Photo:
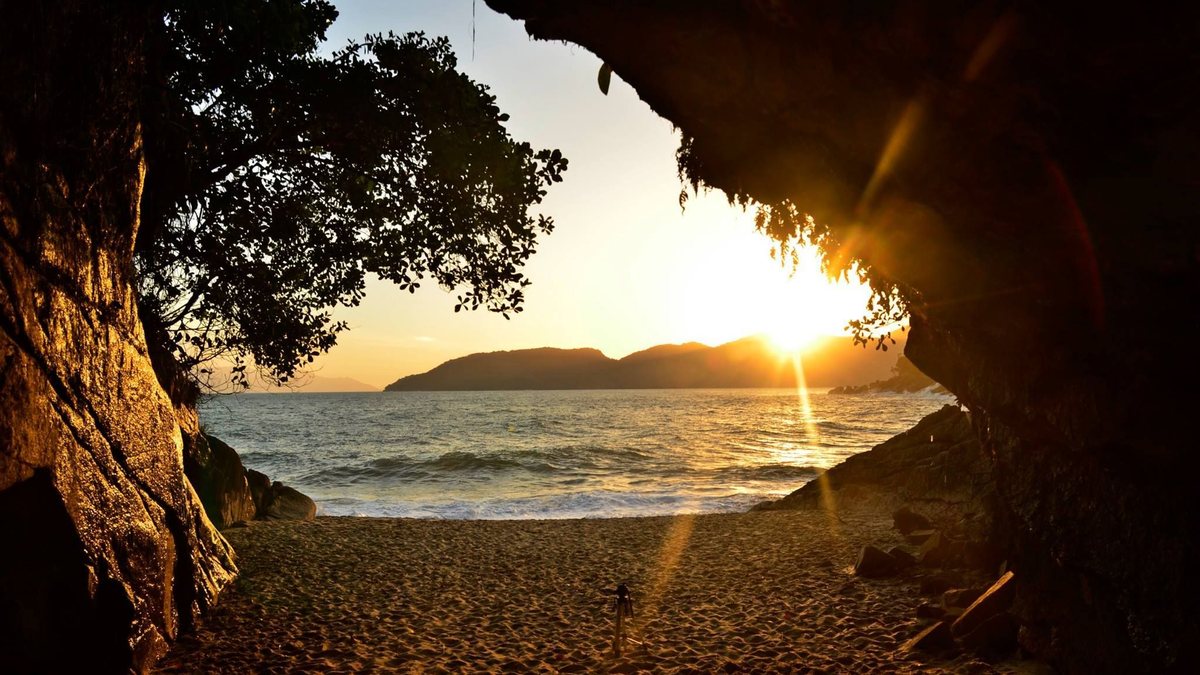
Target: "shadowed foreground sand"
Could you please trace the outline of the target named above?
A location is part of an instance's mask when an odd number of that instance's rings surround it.
[[[879,515],[843,513],[834,526],[824,513],[803,511],[620,519],[536,521],[433,521],[396,519],[318,518],[314,523],[256,523],[226,533],[238,553],[242,576],[194,636],[184,638],[160,666],[165,672],[350,672],[366,670],[413,672],[754,672],[993,671],[988,664],[963,658],[949,663],[898,650],[920,627],[913,613],[920,600],[913,579],[864,580],[852,576],[849,569],[861,544],[901,544],[901,539]],[[632,585],[645,652],[633,646],[621,660],[610,656],[611,600],[600,591],[622,581]]]

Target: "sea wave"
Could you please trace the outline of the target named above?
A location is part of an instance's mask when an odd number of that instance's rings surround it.
[[[809,481],[822,471],[821,467],[780,463],[728,465],[715,468],[692,466],[660,457],[655,461],[646,453],[630,449],[568,446],[563,448],[524,449],[488,456],[466,451],[447,452],[435,457],[420,459],[402,455],[378,458],[360,462],[327,465],[314,468],[298,477],[299,484],[327,487],[343,485],[347,486],[398,481],[455,481],[461,478],[499,476],[517,474],[548,476],[559,474],[565,477],[555,482],[559,485],[577,485],[585,483],[579,476],[599,474],[623,476],[632,485],[650,484],[657,481],[682,479],[713,480],[719,485],[738,484],[750,481],[779,482],[793,485],[798,481]],[[637,462],[627,461],[635,455]]]
[[[757,465],[724,467],[714,472],[714,477],[725,480],[739,480],[778,481],[798,479],[813,479],[824,470],[814,466],[774,463]]]
[[[537,474],[547,474],[558,472],[560,468],[548,462],[522,461],[501,456],[482,456],[471,452],[453,451],[428,459],[416,459],[405,456],[395,456],[373,459],[361,464],[328,466],[315,469],[300,476],[300,482],[327,485],[346,483],[351,484],[372,480],[389,479],[417,479],[467,473],[500,473],[508,471],[522,471]]]
[[[792,490],[817,476],[821,470],[911,427],[920,417],[940,407],[947,397],[918,395],[812,396],[810,412],[797,407],[792,391],[676,391],[647,392],[478,392],[389,395],[288,394],[231,398],[204,408],[206,427],[241,453],[243,463],[318,499],[325,513],[446,518],[514,518],[601,517],[734,511]]]
[[[602,490],[533,497],[478,500],[454,500],[437,503],[346,498],[318,499],[318,514],[328,516],[393,517],[455,520],[509,520],[599,518],[648,516],[669,516],[691,514],[742,512],[757,503],[779,497],[774,493],[730,493],[713,496],[697,496],[660,493],[623,492]]]

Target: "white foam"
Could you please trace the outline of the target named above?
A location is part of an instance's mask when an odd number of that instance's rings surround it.
[[[318,514],[328,516],[391,517],[458,520],[516,520],[541,519],[605,518],[713,513],[743,512],[756,503],[780,497],[779,493],[739,493],[700,497],[679,494],[595,491],[589,492],[511,499],[489,499],[476,501],[450,500],[442,502],[415,502],[343,498],[318,501]]]

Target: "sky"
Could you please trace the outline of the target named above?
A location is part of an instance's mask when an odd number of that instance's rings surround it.
[[[730,204],[719,190],[692,196],[682,212],[678,202],[681,186],[674,163],[679,134],[615,75],[607,97],[599,91],[596,77],[602,61],[581,47],[530,40],[521,25],[471,0],[344,0],[336,3],[340,16],[328,34],[330,50],[369,33],[422,31],[431,36],[448,36],[458,57],[460,70],[491,89],[501,110],[511,115],[507,127],[514,138],[540,148],[559,148],[570,161],[563,182],[552,186],[539,211],[554,217],[555,232],[540,239],[538,251],[524,269],[532,284],[526,291],[524,311],[509,320],[483,310],[454,314],[454,294],[427,280],[414,295],[377,280],[369,280],[366,299],[359,307],[337,310],[334,317],[351,325],[337,346],[317,360],[311,372],[326,377],[349,377],[381,387],[407,374],[423,372],[448,359],[471,353],[539,347],[595,347],[614,359],[657,344],[697,341],[712,345],[764,332],[787,346],[798,346],[815,335],[839,334],[848,320],[862,316],[869,291],[859,284],[829,284],[821,274],[815,254],[806,255],[793,276],[770,256],[771,242],[753,229],[753,214]]]

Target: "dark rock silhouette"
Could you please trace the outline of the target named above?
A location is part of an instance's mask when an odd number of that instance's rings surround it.
[[[945,616],[946,611],[943,607],[929,603],[923,603],[917,607],[915,614],[918,619],[940,619]]]
[[[952,589],[945,591],[942,595],[942,606],[947,609],[952,608],[959,608],[966,609],[987,590],[983,588],[967,588],[965,589]]]
[[[1015,574],[1010,571],[1004,574],[986,590],[976,598],[972,602],[952,626],[952,632],[957,637],[962,637],[972,632],[989,619],[1005,612],[1012,605],[1016,592]]]
[[[470,355],[449,361],[424,374],[407,376],[387,386],[385,391],[426,390],[488,390],[565,389],[579,388],[581,383],[594,382],[599,372],[612,361],[595,349],[563,349],[543,348],[535,349]]]
[[[919,546],[923,544],[932,537],[937,534],[937,530],[931,529],[922,529],[920,530],[913,530],[905,534],[904,535],[907,542]]]
[[[994,501],[990,464],[982,453],[966,413],[950,404],[924,418],[912,429],[896,436],[870,450],[851,457],[825,472],[820,480],[811,481],[782,499],[757,505],[754,510],[777,510],[807,508],[834,508],[847,503],[876,506],[881,513],[893,513],[893,520],[906,528],[924,525],[938,530],[909,530],[909,535],[924,533],[915,543],[926,544],[941,537],[940,531],[951,532],[960,538],[986,540],[991,536]]]
[[[237,451],[217,438],[203,433],[190,434],[184,433],[184,463],[186,476],[200,498],[210,521],[221,530],[249,520],[312,520],[316,514],[315,502],[295,489],[278,482],[273,482],[262,473],[244,468]]]
[[[1015,619],[1007,613],[1002,613],[991,617],[984,621],[972,631],[961,637],[959,641],[963,648],[989,658],[999,659],[1012,654],[1017,646],[1019,625]]]
[[[928,530],[931,526],[930,521],[925,517],[912,511],[910,507],[904,506],[897,510],[893,514],[893,525],[900,533],[906,536],[914,532]]]
[[[521,20],[535,38],[570,41],[592,50],[653,109],[682,131],[686,173],[710,186],[769,205],[791,204],[823,226],[836,253],[863,261],[910,298],[911,329],[905,355],[968,406],[986,453],[993,458],[999,506],[995,534],[1018,577],[1022,641],[1067,671],[1200,671],[1200,620],[1189,605],[1200,593],[1200,515],[1191,505],[1194,395],[1182,388],[1197,380],[1194,338],[1200,331],[1200,227],[1200,98],[1199,6],[1174,3],[1134,12],[1120,4],[956,3],[933,9],[921,3],[788,3],[602,0],[487,0],[490,6]]]
[[[262,513],[266,513],[267,506],[271,499],[271,492],[272,482],[269,477],[262,473],[252,469],[246,469],[246,475],[248,484],[255,507],[256,514]]]
[[[844,395],[878,393],[908,393],[928,390],[937,393],[947,393],[947,390],[923,373],[905,357],[901,356],[897,361],[891,377],[861,385],[846,385],[833,388],[829,393],[836,395]]]
[[[887,553],[895,560],[898,569],[904,570],[912,567],[916,565],[918,561],[912,554],[900,547],[895,546],[888,549]]]
[[[546,348],[475,354],[448,361],[426,373],[404,377],[388,386],[386,391],[460,390],[708,388],[795,387],[798,379],[794,364],[790,360],[782,359],[764,338],[749,337],[714,347],[696,343],[657,346],[614,360],[594,349],[562,349]],[[853,345],[850,338],[829,338],[806,354],[801,360],[806,386],[823,387],[854,379],[877,377],[891,366],[896,357],[885,352],[865,351]]]
[[[890,554],[876,547],[868,545],[861,548],[859,557],[854,566],[854,575],[870,578],[877,578],[891,576],[898,570],[897,560]]]
[[[920,546],[917,556],[922,564],[928,566],[941,566],[950,561],[956,552],[953,541],[939,531],[934,531]]]
[[[222,529],[238,521],[253,520],[257,511],[247,480],[246,472],[236,451],[220,440],[200,433],[192,443],[185,434],[184,466],[186,475],[200,499],[210,520],[217,528]]]
[[[312,520],[316,514],[316,506],[312,499],[295,489],[278,482],[273,483],[266,499],[264,512],[260,513],[259,518],[269,520]]]
[[[0,567],[0,668],[12,672],[127,672],[148,668],[181,630],[188,629],[236,574],[231,549],[209,522],[183,474],[179,428],[169,400],[153,373],[132,287],[132,257],[144,167],[136,102],[141,95],[143,35],[152,11],[142,3],[120,1],[102,4],[66,0],[53,3],[5,3],[0,6],[0,530],[4,541]]]

